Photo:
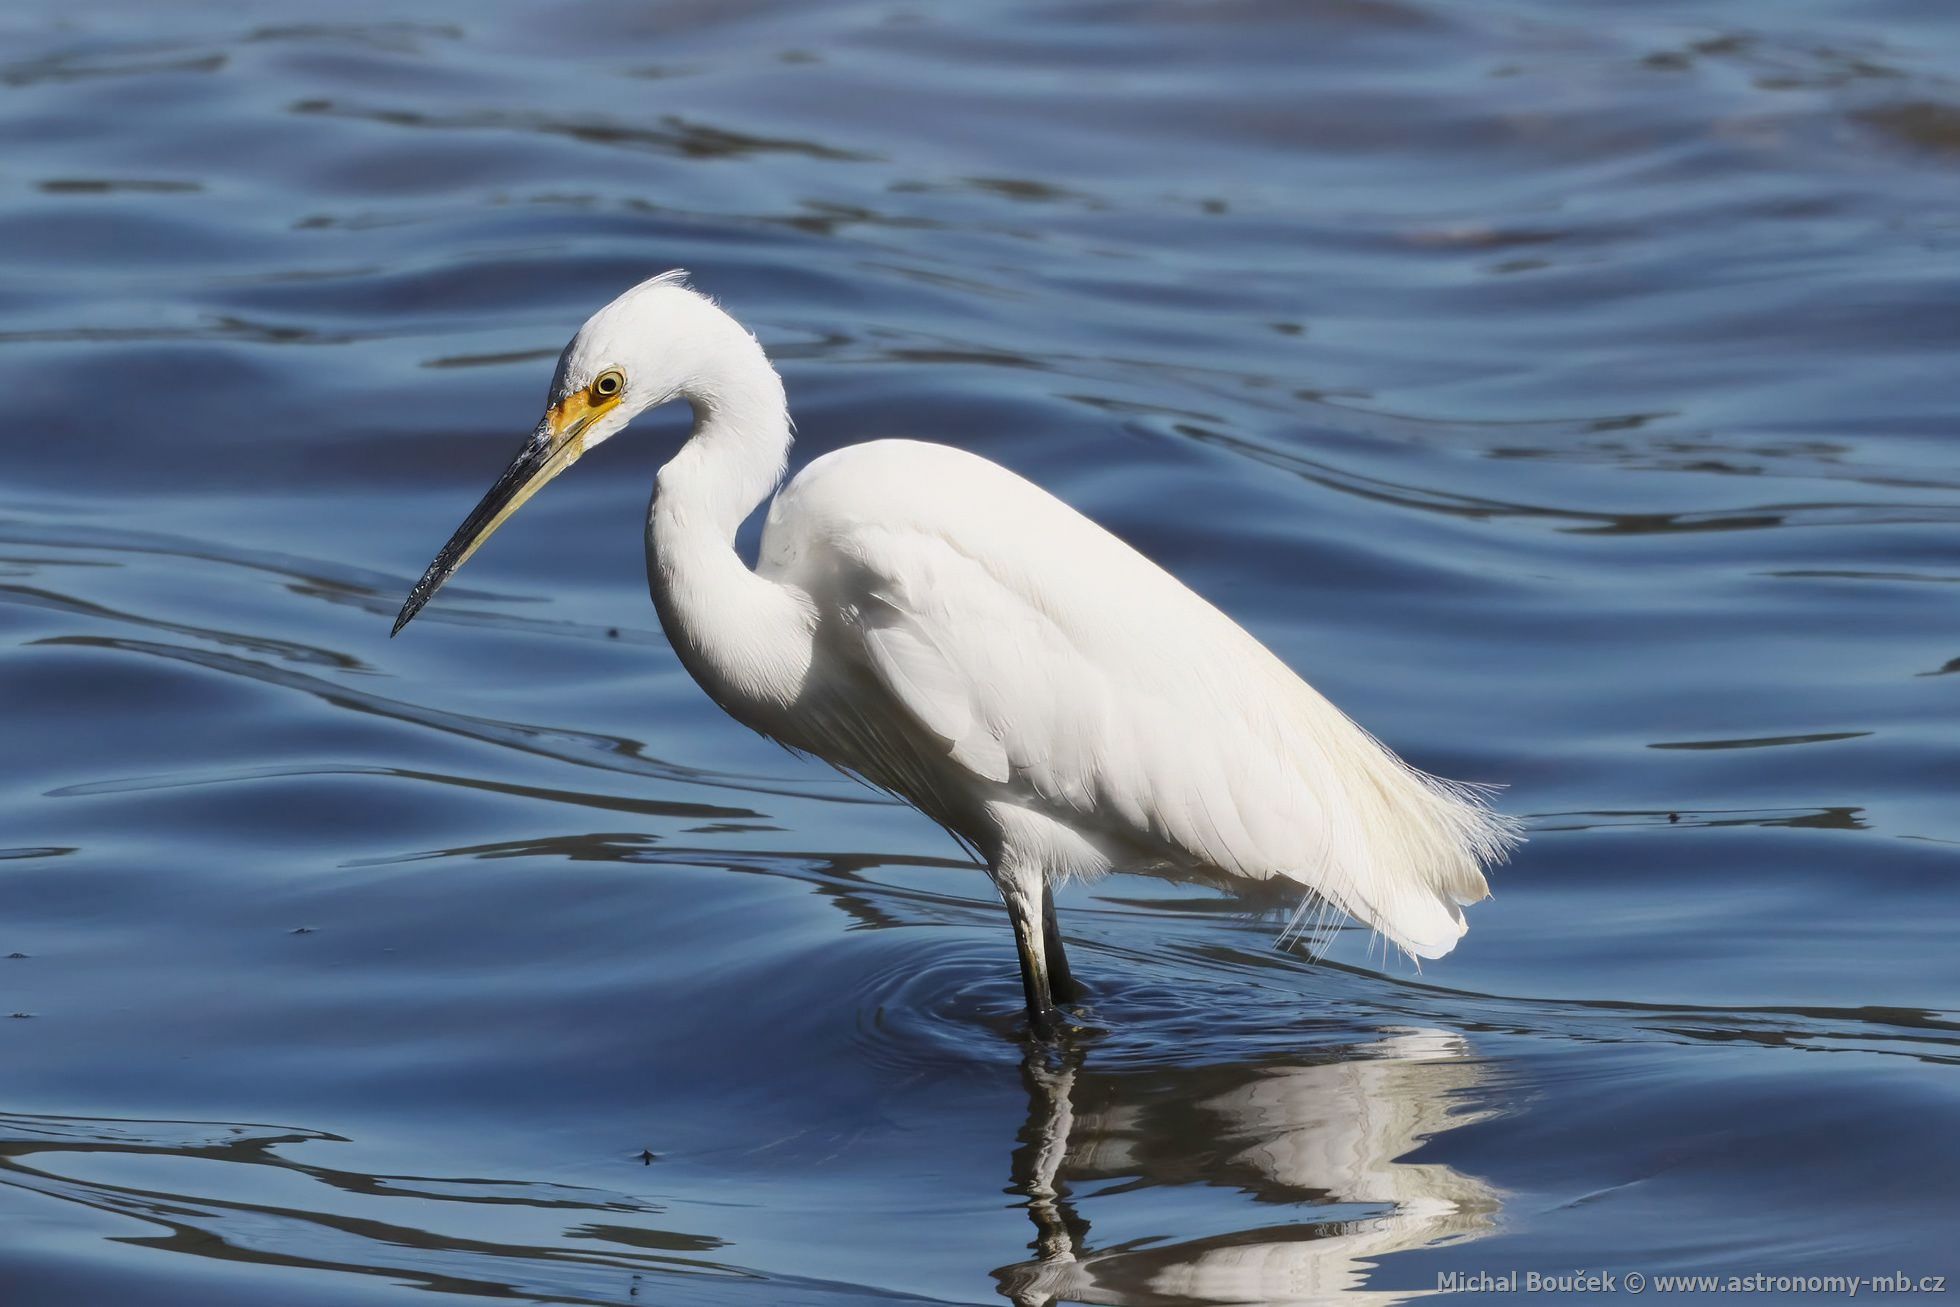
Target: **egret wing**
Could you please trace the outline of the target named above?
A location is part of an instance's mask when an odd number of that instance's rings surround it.
[[[952,759],[987,781],[1006,782],[1011,776],[1004,744],[994,732],[975,718],[974,698],[955,663],[933,642],[929,628],[900,619],[872,623],[863,628],[864,646],[873,669],[886,688],[922,726],[947,745]]]
[[[810,588],[871,680],[913,722],[935,756],[919,756],[868,720],[836,728],[890,755],[891,772],[943,796],[949,789],[1040,814],[1111,849],[1138,850],[1250,880],[1286,877],[1421,957],[1441,956],[1464,932],[1462,906],[1487,894],[1481,863],[1499,858],[1514,835],[1468,791],[1417,772],[1375,741],[1225,615],[1120,540],[1037,487],[986,461],[943,447],[891,441],[853,447],[816,462],[779,498],[765,543],[770,566]]]
[[[1180,612],[1187,590],[1167,588],[1154,605],[1129,592],[1074,584],[1072,577],[1019,572],[1012,561],[967,548],[938,531],[861,527],[843,545],[858,575],[853,613],[870,669],[888,693],[976,779],[1009,785],[1002,799],[1021,799],[1135,845],[1166,845],[1197,861],[1239,876],[1262,878],[1319,856],[1311,850],[1327,843],[1322,807],[1283,758],[1262,706],[1201,650],[1203,626],[1264,652],[1212,611]]]

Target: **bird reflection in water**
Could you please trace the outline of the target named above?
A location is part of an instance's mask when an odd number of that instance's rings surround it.
[[[1163,1307],[1234,1303],[1396,1302],[1411,1294],[1365,1290],[1375,1260],[1392,1253],[1483,1235],[1493,1229],[1499,1196],[1485,1184],[1442,1164],[1401,1161],[1426,1138],[1482,1118],[1469,1098],[1485,1069],[1458,1035],[1407,1029],[1319,1054],[1321,1061],[1100,1069],[1077,1040],[1031,1049],[1022,1065],[1029,1115],[1011,1159],[1012,1186],[1035,1225],[1034,1257],[993,1272],[1002,1294],[1020,1307],[1067,1302]],[[288,1155],[345,1140],[317,1130],[244,1124],[69,1118],[0,1113],[0,1204],[67,1203],[78,1231],[100,1218],[104,1237],[125,1245],[231,1264],[381,1278],[467,1297],[596,1304],[642,1299],[694,1303],[863,1302],[866,1289],[747,1265],[759,1250],[698,1227],[717,1207],[691,1202],[682,1214],[633,1194],[533,1180],[366,1174]],[[1084,1207],[1110,1208],[1139,1192],[1197,1185],[1232,1187],[1266,1209],[1305,1213],[1287,1222],[1175,1241],[1129,1238],[1095,1249]],[[81,1237],[72,1250],[76,1274],[88,1273],[94,1257]],[[148,1275],[204,1274],[150,1263]],[[1106,1186],[1078,1204],[1072,1186]],[[879,1288],[882,1302],[924,1301]]]
[[[1377,1259],[1392,1253],[1479,1237],[1493,1230],[1500,1197],[1489,1186],[1444,1164],[1401,1161],[1427,1138],[1489,1115],[1464,1104],[1464,1093],[1480,1083],[1483,1067],[1460,1035],[1410,1028],[1344,1051],[1341,1061],[1105,1073],[1089,1070],[1082,1047],[1032,1048],[1021,1066],[1031,1109],[1011,1166],[1013,1183],[1035,1227],[1034,1258],[993,1272],[1002,1294],[1020,1307],[1069,1302],[1165,1307],[1174,1304],[1399,1302],[1413,1292],[1364,1289]],[[1128,1182],[1122,1188],[1207,1183],[1235,1185],[1261,1202],[1315,1205],[1309,1220],[1171,1243],[1133,1240],[1101,1252],[1092,1248],[1090,1224],[1071,1197],[1072,1185],[1090,1181]]]

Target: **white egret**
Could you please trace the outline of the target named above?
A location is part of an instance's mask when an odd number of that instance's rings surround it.
[[[1237,624],[1128,545],[1033,484],[972,452],[907,440],[877,440],[817,458],[773,498],[754,571],[735,552],[735,531],[783,480],[792,436],[783,386],[758,342],[676,271],[637,285],[590,318],[560,356],[545,414],[512,463],[414,586],[393,628],[397,633],[492,532],[544,484],[643,412],[678,398],[694,408],[692,435],[656,476],[646,550],[653,602],[682,665],[739,722],[907,800],[983,858],[1013,921],[1030,1023],[1041,1037],[1055,1029],[1055,1004],[1077,997],[1053,909],[1054,884],[1120,867],[1212,879],[1296,882],[1317,904],[1354,916],[1418,959],[1445,955],[1467,929],[1462,908],[1488,895],[1483,866],[1501,859],[1517,835],[1472,789],[1420,773],[1365,733]]]

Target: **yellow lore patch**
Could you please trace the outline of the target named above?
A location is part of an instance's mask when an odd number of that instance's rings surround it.
[[[548,429],[555,440],[578,439],[589,425],[620,402],[620,392],[601,398],[590,387],[567,395],[546,413]],[[575,459],[582,452],[582,440],[580,449],[571,456]]]

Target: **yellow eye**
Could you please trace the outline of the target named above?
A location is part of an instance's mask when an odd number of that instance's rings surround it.
[[[600,399],[609,399],[618,395],[624,388],[624,377],[620,371],[613,369],[601,373],[590,385],[591,394]]]

